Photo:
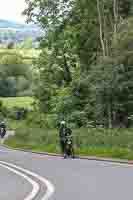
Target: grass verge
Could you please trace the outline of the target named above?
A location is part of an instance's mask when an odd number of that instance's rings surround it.
[[[79,129],[77,130],[73,130],[74,142],[74,146],[76,154],[76,155],[89,156],[94,156],[108,158],[122,159],[133,160],[133,131],[132,129],[128,130],[118,129],[113,130],[97,129]],[[15,136],[8,139],[5,143],[7,145],[14,148],[21,148],[26,150],[30,150],[40,152],[56,153],[60,153],[60,148],[58,138],[58,134],[57,130],[47,130],[36,128],[30,128],[22,129],[18,128],[17,130],[16,128],[16,134]]]

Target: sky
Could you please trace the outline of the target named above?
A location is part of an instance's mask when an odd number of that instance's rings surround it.
[[[26,5],[25,4],[25,0],[1,0],[0,7],[0,19],[13,20],[17,21],[18,22],[24,23],[25,21],[25,19],[21,14],[24,9]]]

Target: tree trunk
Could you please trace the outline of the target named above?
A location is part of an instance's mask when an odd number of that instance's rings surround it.
[[[107,56],[106,55],[106,50],[104,41],[103,32],[103,27],[102,16],[100,6],[100,2],[101,1],[97,0],[97,6],[98,16],[100,28],[100,39],[103,53],[103,57]]]
[[[70,71],[67,61],[65,54],[65,51],[64,53],[64,73],[65,81],[69,84],[72,80],[71,72]]]
[[[114,0],[113,11],[114,9],[114,32],[116,35],[117,31],[117,27],[118,15],[117,2],[117,0]]]
[[[112,126],[112,108],[110,102],[108,105],[108,126],[111,130]]]

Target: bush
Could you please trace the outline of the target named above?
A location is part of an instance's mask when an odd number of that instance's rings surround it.
[[[7,112],[8,114],[7,108],[4,106],[2,101],[0,99],[0,118],[4,118],[7,117]]]
[[[49,129],[55,128],[57,127],[57,123],[58,119],[57,121],[58,118],[56,114],[52,114],[54,115],[50,114],[50,115],[38,112],[37,110],[36,112],[34,111],[29,113],[26,121],[27,125],[29,124],[30,125],[36,127],[44,128]]]

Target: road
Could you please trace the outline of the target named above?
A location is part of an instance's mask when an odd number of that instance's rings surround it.
[[[133,182],[133,166],[124,165],[120,164],[103,162],[98,161],[78,160],[80,159],[70,160],[72,159],[65,160],[59,157],[46,156],[13,150],[9,150],[4,147],[0,146],[0,200],[49,200],[47,199],[55,200],[83,200],[87,199],[94,200],[124,200],[133,198],[132,188]]]

